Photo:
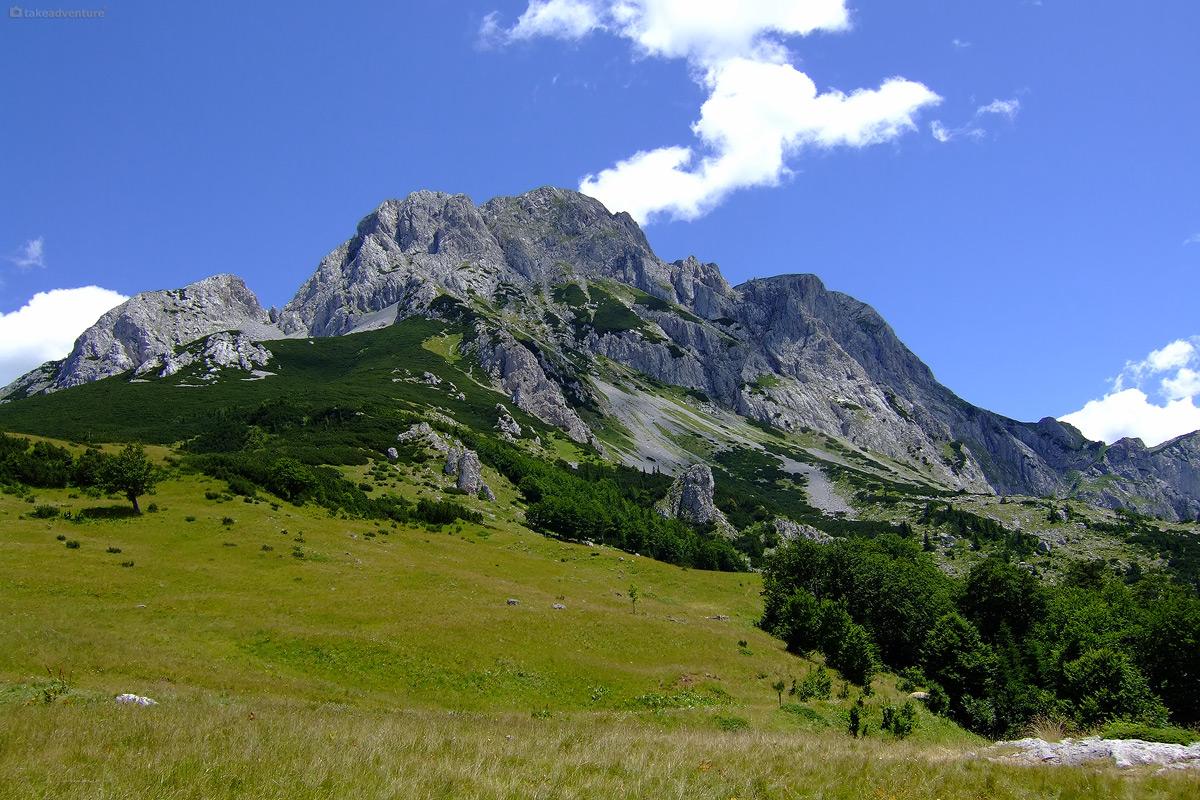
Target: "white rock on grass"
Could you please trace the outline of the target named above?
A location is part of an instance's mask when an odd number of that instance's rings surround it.
[[[115,702],[122,705],[151,706],[157,705],[156,701],[150,698],[130,693],[123,693],[115,697]]]
[[[1155,765],[1171,769],[1200,769],[1200,742],[1188,745],[1149,742],[1136,739],[1102,739],[1095,736],[1081,739],[1065,739],[1059,742],[1050,742],[1036,738],[999,742],[982,752],[990,760],[1021,764],[1067,766],[1108,761],[1118,768]]]

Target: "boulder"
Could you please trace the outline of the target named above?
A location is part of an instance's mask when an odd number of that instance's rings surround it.
[[[459,490],[479,497],[486,500],[491,501],[495,499],[494,493],[484,480],[482,476],[482,465],[476,452],[457,444],[449,449],[444,470],[446,474],[456,476],[456,485]]]
[[[734,537],[737,532],[714,503],[714,494],[715,484],[711,468],[703,463],[690,466],[677,476],[667,495],[657,508],[660,514],[669,518],[677,518],[695,525],[711,525],[724,535]]]

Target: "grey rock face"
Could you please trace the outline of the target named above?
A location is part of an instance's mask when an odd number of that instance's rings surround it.
[[[313,275],[280,313],[280,327],[284,332],[318,336],[336,335],[383,326],[416,313],[424,313],[441,294],[491,296],[496,288],[505,257],[478,210],[466,196],[421,191],[401,200],[387,200],[359,224],[357,235],[324,258]]]
[[[506,332],[499,332],[489,341],[481,339],[478,350],[479,362],[518,407],[535,417],[563,429],[573,441],[588,442],[592,434],[575,411],[569,407],[560,386],[549,379],[537,357],[526,347]]]
[[[712,525],[719,531],[727,535],[735,535],[736,531],[714,503],[714,494],[715,484],[711,468],[705,464],[696,464],[681,472],[675,479],[667,495],[658,509],[664,516],[681,519],[696,525]]]
[[[157,358],[171,354],[178,347],[221,331],[242,331],[255,340],[279,338],[281,334],[272,325],[257,299],[240,278],[232,275],[217,275],[189,285],[181,289],[141,293],[108,312],[78,338],[71,352],[57,369],[52,380],[39,391],[51,392],[137,369]],[[16,383],[34,386],[23,377]]]
[[[833,537],[808,525],[799,523],[783,517],[776,517],[771,523],[782,541],[805,539],[820,544],[828,544],[834,541]]]
[[[206,379],[213,379],[219,369],[237,369],[262,376],[267,374],[257,368],[266,366],[274,356],[269,350],[253,342],[247,334],[222,332],[210,336],[178,352],[165,353],[148,359],[135,369],[135,375],[140,376],[151,374],[161,378],[173,375],[184,369],[197,363],[201,365]]]
[[[0,404],[47,392],[51,388],[63,362],[61,360],[47,362],[19,377],[8,385],[0,389]]]

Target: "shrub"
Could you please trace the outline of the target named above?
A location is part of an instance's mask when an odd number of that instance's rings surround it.
[[[196,517],[192,515],[187,515],[189,516],[185,516],[185,522],[192,523],[196,521]]]
[[[232,518],[227,516],[222,518],[221,524],[225,526],[231,526],[235,524],[235,520]]]
[[[121,547],[109,546],[106,550],[107,553],[112,554],[118,554],[122,552]]]
[[[30,517],[37,519],[51,519],[59,516],[60,511],[57,507],[50,505],[45,504],[36,506],[32,512],[30,512]]]
[[[260,551],[267,552],[273,551],[274,547],[268,544],[263,544]]]
[[[714,719],[716,726],[719,730],[730,732],[749,729],[750,725],[749,721],[743,718],[735,716],[718,715]]]
[[[869,684],[878,667],[878,656],[874,643],[865,628],[852,622],[846,629],[834,652],[826,652],[827,662],[850,680],[864,687]]]
[[[127,568],[132,568],[134,565],[134,561],[130,560],[121,562],[121,566]]]
[[[1120,719],[1157,726],[1165,725],[1167,712],[1161,701],[1150,689],[1143,675],[1126,654],[1102,647],[1064,665],[1063,670],[1064,695],[1074,704],[1078,721],[1086,727]]]
[[[863,698],[860,696],[849,710],[848,721],[848,732],[854,737],[866,736],[868,731],[868,726],[865,720],[866,713]]]
[[[801,700],[820,699],[828,699],[832,691],[832,679],[827,669],[823,666],[808,672],[800,682],[793,681],[790,693]]]
[[[80,542],[77,540],[68,540],[64,543],[67,549],[80,549]]]
[[[51,704],[55,702],[60,698],[70,693],[71,687],[68,681],[61,674],[51,677],[49,681],[41,685],[40,691],[41,698],[44,704]]]
[[[146,509],[148,513],[159,513],[159,508],[157,504],[152,502],[148,505]]]
[[[902,706],[898,707],[887,705],[882,710],[882,717],[881,728],[892,733],[897,738],[902,739],[911,734],[915,726],[916,716],[916,708],[910,701],[906,701]]]
[[[56,540],[61,542],[66,540],[66,536],[63,534],[59,534],[57,535],[56,536]]]

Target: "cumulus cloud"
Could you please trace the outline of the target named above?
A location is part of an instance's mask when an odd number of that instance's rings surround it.
[[[580,189],[614,210],[627,211],[642,223],[660,215],[691,220],[711,210],[733,191],[747,187],[776,185],[791,174],[788,161],[807,149],[858,148],[889,141],[916,127],[915,117],[921,109],[941,101],[937,94],[922,84],[897,77],[887,78],[878,88],[850,91],[820,90],[811,78],[793,65],[782,38],[848,30],[851,21],[844,0],[744,0],[738,3],[708,0],[533,0],[512,28],[502,29],[493,15],[484,24],[507,41],[537,36],[580,38],[600,29],[629,40],[640,56],[687,60],[695,79],[709,94],[691,128],[696,143],[643,150],[581,180]]]
[[[1183,245],[1200,244],[1200,233],[1197,233],[1190,236],[1184,240]]]
[[[499,25],[498,15],[494,12],[485,17],[480,37],[495,42],[515,41],[543,37],[566,39],[579,39],[601,26],[600,16],[594,4],[583,0],[533,0],[511,29],[505,30]]]
[[[62,358],[69,353],[76,338],[106,312],[128,298],[116,292],[95,286],[37,292],[21,309],[8,313],[0,313],[0,387],[45,361]]]
[[[1123,370],[1113,381],[1113,390],[1098,399],[1089,401],[1083,408],[1059,419],[1073,425],[1090,438],[1111,442],[1124,437],[1140,437],[1147,445],[1154,446],[1168,440],[1200,429],[1200,408],[1195,404],[1200,393],[1200,337],[1174,341],[1150,353],[1143,360],[1127,362]]]
[[[26,241],[15,254],[9,257],[9,261],[16,265],[19,269],[41,268],[45,267],[44,252],[44,238],[39,236],[35,239]]]

